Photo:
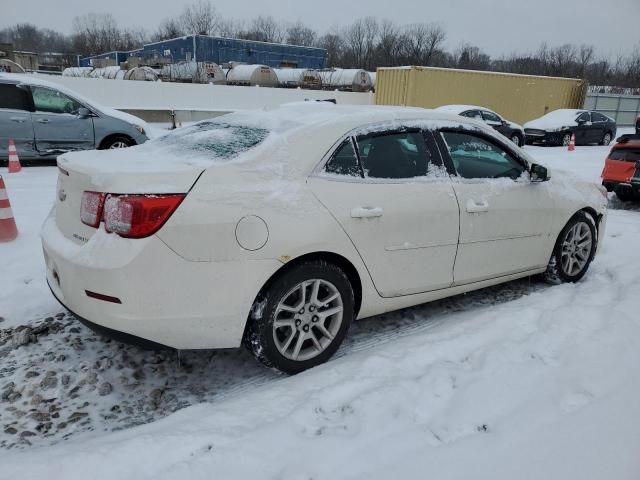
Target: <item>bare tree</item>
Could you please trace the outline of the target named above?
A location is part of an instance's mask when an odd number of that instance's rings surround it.
[[[395,66],[400,64],[402,60],[402,42],[403,38],[400,33],[399,29],[392,21],[385,19],[380,24],[380,28],[379,39],[377,47],[376,66]]]
[[[318,39],[316,45],[327,50],[327,62],[328,66],[341,66],[344,55],[344,48],[345,50],[344,40],[341,34],[334,28],[331,32],[327,33]]]
[[[156,32],[153,36],[154,41],[158,41],[175,38],[181,36],[185,34],[180,21],[176,19],[172,18],[168,18],[163,21],[158,28]]]
[[[218,28],[219,16],[213,4],[208,0],[198,0],[197,2],[187,5],[184,9],[180,17],[180,23],[184,31],[191,34],[214,35]]]
[[[299,21],[287,27],[286,32],[286,43],[288,44],[306,46],[312,46],[316,42],[317,34],[314,30],[306,26]]]
[[[258,41],[276,43],[281,43],[285,37],[285,32],[280,23],[270,16],[258,16],[252,20],[248,29],[240,33],[239,37],[241,38]]]
[[[454,66],[464,69],[481,70],[488,70],[491,65],[491,61],[490,56],[481,51],[479,48],[468,43],[463,43],[458,48],[453,55]]]
[[[409,25],[406,30],[404,37],[405,50],[410,61],[415,64],[427,66],[431,64],[431,61],[435,53],[442,45],[446,38],[446,34],[442,27],[436,24],[427,24],[419,23],[417,24]]]

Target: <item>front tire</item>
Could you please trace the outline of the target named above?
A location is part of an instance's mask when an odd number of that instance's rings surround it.
[[[253,306],[244,337],[244,343],[258,361],[269,367],[273,367],[287,374],[295,374],[326,362],[337,350],[344,339],[352,322],[354,314],[354,294],[350,281],[343,271],[335,265],[324,261],[306,261],[294,267],[275,280],[267,290],[259,295]]]
[[[597,232],[594,218],[585,212],[579,212],[571,218],[558,237],[546,271],[543,275],[549,283],[556,284],[567,282],[577,282],[585,275],[594,256],[597,244]]]
[[[566,133],[562,135],[560,143],[560,146],[567,147],[569,146],[571,139],[572,135],[570,133]]]
[[[116,149],[127,148],[136,144],[131,138],[123,135],[118,135],[110,138],[103,142],[100,149]]]

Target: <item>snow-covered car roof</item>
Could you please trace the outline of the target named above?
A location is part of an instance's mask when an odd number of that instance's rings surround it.
[[[32,86],[40,86],[50,88],[56,90],[77,100],[86,106],[110,116],[126,122],[132,125],[138,125],[143,127],[147,133],[150,130],[145,121],[135,116],[100,104],[92,100],[87,98],[82,95],[59,84],[45,80],[41,75],[35,74],[20,74],[0,73],[0,81],[4,80],[21,84]]]
[[[483,110],[495,113],[497,113],[488,108],[479,106],[469,105],[460,105],[454,104],[456,105],[444,105],[436,108],[435,110],[438,111],[450,113],[455,114],[459,114],[471,110]]]
[[[491,128],[474,120],[438,111],[408,107],[342,105],[316,101],[292,103],[266,109],[238,111],[176,130],[158,139],[128,149],[73,153],[63,156],[66,161],[81,161],[83,170],[95,173],[139,172],[160,171],[182,172],[222,167],[242,171],[260,170],[274,177],[306,177],[337,141],[350,132],[365,133],[370,129],[377,130],[411,124],[425,128],[457,127],[463,124],[504,141],[502,137]]]

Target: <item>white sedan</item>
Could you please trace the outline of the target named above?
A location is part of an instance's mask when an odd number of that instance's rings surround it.
[[[44,225],[42,235],[49,287],[60,302],[91,328],[127,339],[185,349],[230,348],[245,344],[260,362],[293,374],[324,362],[335,353],[354,320],[540,273],[555,281],[577,281],[585,274],[594,256],[606,222],[606,196],[599,186],[566,179],[533,163],[526,153],[490,128],[464,118],[423,109],[343,106],[309,102],[262,111],[236,113],[181,129],[165,137],[126,150],[84,152],[62,155],[57,162],[60,170],[56,205]]]

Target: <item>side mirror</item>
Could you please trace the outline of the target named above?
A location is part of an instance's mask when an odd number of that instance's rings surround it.
[[[78,109],[77,116],[80,118],[88,118],[94,116],[93,112],[90,110],[84,107],[82,107]]]
[[[549,177],[547,168],[541,165],[534,163],[530,165],[530,176],[531,182],[538,183],[548,181]]]
[[[578,125],[582,125],[586,123],[587,123],[586,120],[583,119],[580,119],[576,120],[576,121]]]

